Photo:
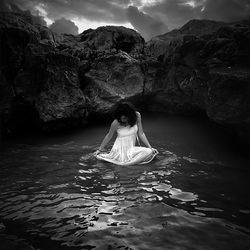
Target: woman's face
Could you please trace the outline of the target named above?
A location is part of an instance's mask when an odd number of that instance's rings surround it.
[[[121,114],[120,119],[122,123],[127,123],[128,121],[128,117],[124,115],[122,115]]]

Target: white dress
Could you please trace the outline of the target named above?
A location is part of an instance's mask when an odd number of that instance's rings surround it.
[[[117,137],[114,143],[112,148],[109,153],[100,153],[96,155],[96,159],[107,161],[119,165],[145,164],[153,160],[158,153],[158,151],[154,152],[149,148],[140,146],[135,146],[136,137],[139,143],[137,133],[138,127],[136,123],[135,125],[131,127],[129,126],[117,128]]]

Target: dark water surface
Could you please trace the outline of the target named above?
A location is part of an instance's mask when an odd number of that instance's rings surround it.
[[[0,150],[0,221],[6,225],[5,234],[11,234],[28,239],[31,244],[41,249],[140,249],[144,250],[183,249],[250,249],[250,203],[249,192],[250,188],[249,161],[246,150],[228,134],[208,122],[191,118],[164,117],[157,115],[142,118],[145,133],[152,146],[158,149],[159,155],[150,163],[146,165],[119,166],[93,158],[92,154],[99,146],[109,128],[109,124],[89,127],[79,131],[58,136],[21,137],[1,144]],[[115,136],[107,148],[111,149]]]

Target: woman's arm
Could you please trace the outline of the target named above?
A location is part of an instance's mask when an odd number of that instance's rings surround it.
[[[104,138],[98,150],[96,151],[100,151],[104,149],[104,148],[109,142],[112,138],[117,128],[118,124],[117,120],[114,120],[111,125],[109,131]]]
[[[149,142],[143,130],[142,125],[141,119],[141,115],[137,110],[136,115],[137,113],[137,118],[138,132],[139,136],[143,142],[146,146],[152,149],[152,147]]]

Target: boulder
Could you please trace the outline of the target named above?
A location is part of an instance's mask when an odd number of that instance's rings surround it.
[[[132,54],[135,56],[142,52],[145,42],[142,36],[139,35],[135,30],[123,27],[124,26],[107,26],[103,27],[100,27],[94,30],[93,29],[89,29],[80,34],[82,44],[96,50],[108,50],[115,49],[116,51],[121,50],[127,53]]]
[[[226,25],[226,23],[209,20],[200,20],[194,19],[189,21],[179,29],[175,29],[165,34],[160,35],[152,38],[151,40],[146,43],[145,50],[148,56],[152,56],[159,59],[159,60],[174,47],[183,43],[184,42],[194,40],[198,37],[208,34],[210,34],[216,31],[220,28]]]
[[[78,58],[56,51],[54,47],[40,43],[35,45],[30,44],[26,47],[24,59],[24,68],[19,73],[15,79],[14,85],[16,89],[16,95],[22,97],[22,99],[32,105],[38,114],[40,120],[39,124],[42,128],[51,129],[58,129],[47,125],[54,124],[62,120],[62,124],[67,120],[79,120],[79,123],[84,122],[87,115],[86,101],[80,86],[78,75]]]
[[[214,121],[232,129],[236,129],[242,137],[244,136],[248,137],[250,134],[250,80],[250,69],[218,69],[220,70],[215,69],[210,72],[211,79],[208,83],[208,93],[206,103],[206,112],[209,118],[210,118]]]
[[[191,28],[187,29],[186,25],[179,30],[183,33],[188,29],[189,36],[177,35],[175,30],[176,37],[166,41],[165,52],[160,55],[160,61],[157,53],[154,59],[162,64],[165,75],[161,92],[152,95],[150,103],[154,103],[150,109],[155,110],[159,109],[168,113],[197,114],[203,112],[212,120],[238,132],[240,134],[249,134],[250,122],[249,104],[250,94],[249,90],[250,54],[250,44],[249,35],[250,29],[249,22],[242,22],[226,24],[219,24],[212,32],[197,36],[196,29]],[[193,29],[195,34],[190,36]],[[148,58],[152,59],[152,53]]]
[[[131,100],[140,110],[162,112],[168,114],[179,114],[206,115],[212,120],[238,132],[242,135],[249,134],[249,103],[250,41],[250,24],[248,20],[231,23],[225,23],[206,20],[192,20],[180,28],[154,38],[146,44],[143,38],[136,31],[124,27],[106,26],[87,30],[77,36],[64,34],[58,36],[47,28],[33,22],[32,18],[21,13],[1,13],[0,21],[0,128],[6,133],[35,129],[41,129],[46,131],[59,130],[76,126],[82,126],[93,118],[109,119],[115,104],[122,100]]]
[[[87,112],[86,103],[86,99],[80,87],[80,83],[78,75],[79,59],[57,49],[58,42],[61,41],[48,28],[37,25],[30,24],[22,15],[11,13],[4,13],[0,19],[0,32],[1,52],[0,75],[1,81],[0,85],[1,91],[1,118],[2,130],[9,132],[7,133],[21,132],[40,129],[48,131],[64,129],[68,127],[78,126],[86,123]]]
[[[132,98],[135,96],[139,95],[143,92],[144,84],[144,75],[141,66],[140,61],[133,58],[130,55],[123,51],[119,51],[118,53],[99,57],[91,64],[91,68],[86,72],[82,72],[82,77],[81,81],[84,94],[89,97],[91,103],[90,108],[91,115],[100,116],[104,116],[110,113],[112,109],[116,102],[126,99]]]

